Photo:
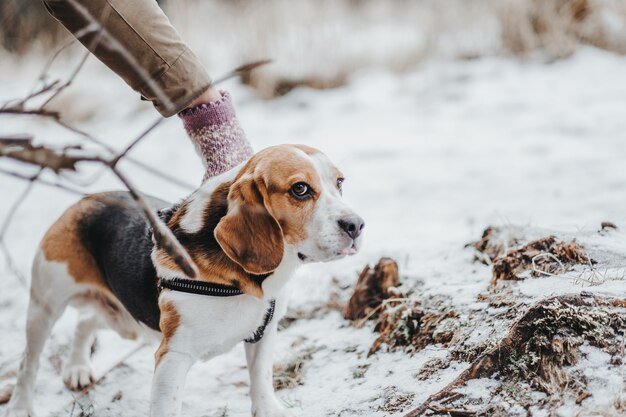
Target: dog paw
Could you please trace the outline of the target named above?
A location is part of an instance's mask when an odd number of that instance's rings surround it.
[[[296,414],[287,409],[283,407],[277,408],[261,408],[257,409],[252,412],[253,417],[296,417]]]
[[[67,364],[63,371],[63,380],[65,384],[69,389],[77,391],[82,389],[90,385],[94,380],[93,373],[90,366],[86,364]]]

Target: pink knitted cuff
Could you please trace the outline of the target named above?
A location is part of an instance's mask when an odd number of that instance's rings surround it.
[[[184,110],[179,113],[187,132],[195,146],[198,153],[202,158],[206,168],[204,179],[218,175],[231,169],[251,157],[253,153],[252,147],[247,140],[244,132],[237,119],[230,95],[227,91],[221,91],[222,98],[217,101]]]

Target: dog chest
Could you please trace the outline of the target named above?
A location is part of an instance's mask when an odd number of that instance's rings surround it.
[[[234,345],[251,336],[263,324],[266,312],[270,304],[268,300],[263,300],[247,295],[243,295],[232,297],[215,297],[171,291],[162,294],[162,302],[166,300],[174,304],[180,318],[180,325],[170,343],[171,349],[185,351],[198,358],[207,359],[231,349]],[[275,316],[273,320],[278,320]]]

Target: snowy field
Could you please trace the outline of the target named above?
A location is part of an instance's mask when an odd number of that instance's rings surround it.
[[[422,381],[416,377],[428,362],[438,358],[446,361],[448,349],[434,344],[413,355],[382,350],[367,359],[367,353],[376,336],[370,323],[359,329],[352,327],[330,301],[347,302],[360,269],[386,255],[398,260],[403,286],[425,301],[442,299],[469,324],[475,312],[488,312],[487,304],[477,297],[488,290],[492,270],[473,261],[474,253],[464,245],[479,238],[487,225],[516,225],[521,233],[574,237],[607,262],[598,265],[608,271],[602,284],[594,286],[566,277],[533,278],[511,284],[512,291],[526,304],[553,294],[587,291],[624,296],[626,281],[618,271],[626,269],[626,58],[589,48],[554,63],[497,58],[449,62],[436,60],[402,76],[384,72],[358,72],[343,87],[325,91],[298,89],[276,100],[260,101],[250,89],[233,81],[224,86],[232,92],[241,122],[256,149],[283,143],[304,143],[323,150],[346,173],[345,198],[366,221],[365,241],[360,254],[342,261],[303,267],[292,279],[291,315],[298,318],[280,334],[275,363],[284,364],[306,351],[313,352],[302,364],[302,385],[278,391],[279,398],[299,416],[401,416],[451,380],[468,364],[456,361]],[[35,405],[41,416],[143,416],[147,413],[155,345],[143,346],[115,369],[78,405],[73,405],[73,393],[64,387],[59,374],[77,315],[69,309],[55,328],[43,355]],[[57,106],[68,111],[69,120],[119,150],[150,124],[157,114],[93,58]],[[227,354],[194,367],[188,378],[182,414],[190,416],[249,416],[248,381],[242,345]],[[27,281],[34,251],[46,228],[78,197],[53,188],[37,185],[11,221],[6,244]],[[133,151],[131,156],[192,185],[198,185],[203,169],[176,116],[166,121]],[[610,367],[601,351],[585,346],[586,358],[577,365],[586,368],[595,387],[592,396],[578,404],[566,398],[557,415],[617,415],[626,395],[625,367]],[[3,262],[0,268],[0,372],[14,370],[24,345],[24,329],[28,290]],[[28,93],[44,60],[30,56],[20,59],[0,57],[1,101]],[[40,141],[60,145],[80,142],[80,138],[49,122],[27,117],[0,118],[0,134],[31,133]],[[127,161],[121,165],[142,191],[174,202],[191,190],[154,177]],[[105,330],[99,334],[93,362],[98,375],[138,345]],[[5,218],[26,184],[18,180],[0,176],[0,220]],[[477,380],[463,390],[480,399],[489,399],[495,380]],[[122,188],[111,175],[105,174],[84,189],[88,192]],[[64,182],[77,186],[98,174],[97,168],[82,166],[79,174],[68,175]],[[474,337],[495,343],[503,332],[497,326]],[[605,235],[597,234],[601,222],[609,220],[620,228]],[[18,166],[0,160],[1,167],[14,169]],[[57,75],[68,74],[66,65]],[[536,408],[532,415],[545,415]]]

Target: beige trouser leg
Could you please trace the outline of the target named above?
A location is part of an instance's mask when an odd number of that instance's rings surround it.
[[[120,76],[146,99],[152,101],[157,110],[165,117],[177,114],[210,86],[211,80],[202,64],[184,43],[155,0],[43,0],[48,11],[79,39],[81,43],[91,50],[96,57]],[[98,22],[104,30],[100,29],[94,22]]]

